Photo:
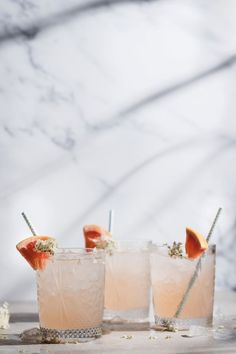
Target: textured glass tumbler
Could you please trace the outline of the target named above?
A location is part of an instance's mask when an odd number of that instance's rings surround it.
[[[191,325],[212,326],[214,294],[215,268],[215,245],[209,247],[206,253],[201,259],[201,264],[197,267],[198,259],[192,260],[184,258],[174,258],[169,256],[166,247],[158,247],[151,252],[150,259],[154,312],[156,325],[163,326],[172,325],[179,329],[188,329]],[[180,314],[176,316],[177,309],[196,270],[196,266],[198,270],[194,283],[189,292]]]
[[[138,242],[134,240],[129,242],[116,241],[117,246],[111,255],[107,253],[106,258],[105,299],[105,304],[104,319],[113,323],[128,324],[139,324],[148,322],[150,297],[150,278],[149,255],[148,242]]]
[[[37,280],[38,300],[40,327],[44,342],[57,342],[84,341],[101,336],[102,332],[101,328],[103,315],[104,297],[105,266],[104,251],[93,252],[92,250],[80,249],[60,249],[48,262],[44,270],[37,272]]]

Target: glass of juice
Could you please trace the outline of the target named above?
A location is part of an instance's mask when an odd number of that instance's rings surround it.
[[[58,249],[54,255],[48,259],[46,267],[42,270],[37,270],[37,286],[40,327],[44,342],[59,341],[83,341],[101,336],[102,332],[101,328],[103,315],[104,297],[105,263],[105,254],[103,250],[74,249]]]
[[[106,254],[106,266],[105,289],[105,301],[104,320],[114,324],[131,325],[129,326],[148,323],[149,314],[150,292],[150,278],[149,255],[149,243],[141,241],[117,241],[116,239],[113,251]]]
[[[215,245],[210,245],[208,249],[202,257],[192,260],[187,258],[169,257],[168,250],[165,246],[155,246],[150,255],[151,279],[152,287],[155,322],[157,326],[173,326],[178,329],[188,329],[191,325],[212,326],[214,294],[215,268]],[[177,311],[192,278],[196,271],[196,277],[181,310],[178,315]],[[198,261],[200,263],[197,267]]]

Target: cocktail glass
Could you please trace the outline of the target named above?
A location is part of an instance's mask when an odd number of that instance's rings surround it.
[[[173,258],[168,255],[168,251],[166,247],[157,247],[153,249],[150,255],[151,276],[155,322],[159,326],[173,326],[180,329],[188,329],[190,325],[211,326],[212,324],[213,313],[214,291],[215,269],[215,245],[211,245],[201,259],[200,267],[198,267],[197,276],[189,292],[185,302],[178,316],[176,314],[178,307],[195,272],[199,258],[194,260],[183,258]]]
[[[116,241],[116,247],[111,254],[106,254],[106,267],[105,290],[105,304],[104,319],[108,321],[114,325],[119,323],[128,325],[137,324],[148,323],[150,296],[150,286],[149,247],[148,242],[139,242],[135,241]]]
[[[59,249],[52,258],[49,259],[44,270],[37,271],[37,284],[39,313],[40,327],[43,338],[43,341],[83,341],[101,336],[102,332],[101,328],[103,315],[104,297],[105,263],[105,254],[103,250],[73,249]]]

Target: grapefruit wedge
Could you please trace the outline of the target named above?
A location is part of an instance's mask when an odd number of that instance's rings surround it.
[[[96,246],[96,242],[102,235],[105,236],[110,236],[111,238],[111,233],[108,231],[97,225],[86,225],[83,227],[83,231],[85,240],[85,247],[88,248],[95,248]]]
[[[208,246],[208,244],[205,238],[200,234],[192,229],[188,227],[186,229],[186,237],[185,248],[188,258],[194,259],[200,256],[207,250]]]
[[[33,236],[23,240],[16,245],[17,250],[18,250],[23,257],[24,257],[34,270],[42,270],[46,267],[46,263],[49,258],[53,253],[49,250],[45,251],[40,251],[35,248],[36,243],[41,240],[42,241],[52,241],[53,244],[55,241],[55,239],[51,237],[47,236]]]

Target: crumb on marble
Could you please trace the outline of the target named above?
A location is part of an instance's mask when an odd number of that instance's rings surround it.
[[[155,340],[159,338],[157,336],[153,336],[151,335],[147,338],[150,340]]]
[[[125,339],[129,339],[127,340],[133,339],[134,336],[132,335],[124,335],[120,338]]]

